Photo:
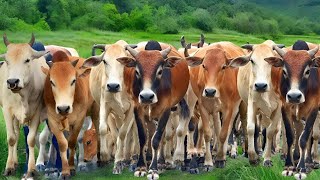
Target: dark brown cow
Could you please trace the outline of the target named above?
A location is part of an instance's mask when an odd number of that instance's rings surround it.
[[[202,147],[201,139],[203,133],[206,145],[205,160],[204,164],[208,170],[212,169],[213,164],[210,149],[210,142],[212,135],[212,131],[209,124],[210,116],[212,114],[215,132],[218,137],[218,150],[215,162],[217,167],[223,168],[225,166],[227,146],[227,140],[231,130],[231,127],[236,116],[240,102],[240,97],[237,88],[237,74],[239,70],[227,67],[232,59],[244,55],[242,49],[231,43],[227,42],[221,42],[201,49],[192,57],[188,57],[187,59],[189,66],[194,67],[190,69],[190,79],[193,90],[198,99],[202,122],[202,129],[199,128],[199,140],[197,143],[197,151],[202,151]],[[220,120],[218,117],[218,112],[221,112],[223,121],[222,128],[219,124]]]
[[[298,170],[298,173],[294,175],[296,179],[306,179],[306,163],[307,159],[305,156],[307,146],[307,142],[310,138],[311,132],[318,113],[320,96],[320,87],[319,85],[320,73],[317,68],[320,66],[320,57],[314,58],[314,55],[318,52],[319,46],[309,51],[303,50],[290,50],[286,52],[275,46],[273,47],[281,57],[271,57],[264,59],[269,63],[275,67],[272,70],[272,82],[273,86],[280,97],[283,104],[281,111],[286,131],[288,150],[285,164],[285,168],[282,175],[287,176],[293,175],[293,170]],[[297,142],[299,148],[300,154],[299,162],[296,166],[292,157],[292,148],[293,143],[296,138],[300,139]],[[302,132],[301,132],[294,128],[294,124],[302,122],[300,120],[305,120],[305,126]]]
[[[162,136],[164,130],[170,115],[171,107],[172,107],[179,103],[181,107],[188,108],[187,106],[183,106],[178,102],[183,101],[183,98],[187,90],[189,81],[189,75],[187,63],[179,57],[167,57],[173,47],[168,47],[167,49],[160,51],[153,51],[155,50],[137,52],[128,46],[127,48],[133,58],[126,57],[118,58],[118,61],[127,66],[124,77],[126,85],[129,89],[128,91],[131,95],[135,103],[134,112],[136,123],[138,128],[138,132],[140,145],[140,153],[137,168],[134,174],[136,176],[143,176],[146,174],[145,151],[145,146],[147,138],[146,129],[146,124],[153,123],[153,120],[159,121],[155,132],[148,132],[149,136],[149,140],[152,136],[152,160],[148,174],[148,179],[159,179],[157,162],[159,146]],[[183,116],[189,116],[187,113]]]

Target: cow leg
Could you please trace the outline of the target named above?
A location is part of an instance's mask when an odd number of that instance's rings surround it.
[[[319,114],[318,116],[313,127],[313,136],[312,134],[313,139],[312,152],[312,157],[315,170],[316,169],[318,169],[320,165],[319,163],[320,163],[318,148],[318,144],[320,133],[320,119]]]
[[[317,117],[318,112],[318,108],[315,108],[310,114],[306,121],[306,124],[304,129],[300,137],[299,136],[299,141],[300,157],[298,165],[297,164],[297,169],[301,171],[299,172],[301,173],[295,174],[295,178],[298,179],[305,179],[307,175],[306,174],[305,157],[305,153],[307,145],[307,142],[310,137],[315,121]]]
[[[264,166],[269,167],[273,166],[272,165],[271,156],[271,152],[273,140],[274,136],[275,138],[277,128],[279,123],[279,119],[281,119],[281,109],[282,108],[278,107],[275,112],[271,115],[271,122],[269,126],[267,127],[266,132],[266,144],[264,158]]]
[[[300,137],[301,134],[303,130],[304,124],[303,125],[302,120],[294,120],[293,122],[294,124],[296,137]],[[295,141],[294,146],[295,144],[293,158],[295,164],[297,164],[300,158],[299,143],[299,138],[295,138]]]
[[[285,162],[285,167],[283,172],[282,173],[283,176],[292,176],[294,168],[292,156],[292,147],[295,137],[295,135],[293,129],[293,118],[289,119],[285,109],[283,106],[281,109],[282,117],[284,124],[286,136],[287,141],[287,145],[288,149]]]
[[[107,142],[108,141],[110,141],[110,139],[107,139],[108,130],[108,126],[107,121],[109,117],[108,116],[110,112],[110,110],[108,109],[106,109],[106,102],[103,100],[105,99],[101,99],[100,109],[99,118],[100,116],[99,126],[100,144],[100,160],[98,165],[101,166],[103,166],[107,164],[107,163],[111,158],[111,154],[108,153],[108,149],[109,150],[109,152],[111,147],[108,147]]]
[[[170,120],[167,124],[163,141],[164,143],[164,148],[163,146],[164,152],[163,151],[164,161],[167,169],[171,169],[172,168],[174,163],[172,155],[173,144],[174,138],[174,133],[176,129],[176,128],[180,122],[179,121],[179,116],[176,112],[171,115]]]
[[[256,115],[257,109],[254,107],[253,102],[248,101],[247,118],[247,125],[248,143],[248,155],[250,164],[255,165],[257,165],[259,161],[259,158],[255,150],[258,147],[255,147],[255,140],[254,136],[256,127]]]
[[[123,124],[121,125],[117,139],[117,144],[116,148],[117,148],[115,156],[115,162],[113,170],[113,174],[121,174],[123,169],[124,154],[124,148],[125,140],[127,129],[130,123],[130,119],[131,121],[133,117],[133,105],[131,105],[129,109],[125,114],[125,119],[123,120]]]
[[[100,112],[100,108],[99,106],[95,101],[92,108],[91,118],[95,128],[96,128],[97,147],[97,163],[100,164],[101,160],[100,153],[101,155],[100,151],[101,149],[100,132],[99,120]]]
[[[145,159],[145,154],[146,146],[145,148],[146,142],[146,137],[147,137],[145,129],[145,124],[139,116],[138,108],[137,110],[135,107],[134,112],[134,114],[137,127],[139,140],[140,150],[139,156],[137,164],[137,167],[134,173],[134,176],[138,177],[142,177],[146,175],[146,169],[147,171]]]
[[[39,154],[36,163],[36,167],[39,172],[43,172],[45,169],[45,161],[49,158],[47,153],[46,150],[46,145],[48,141],[49,137],[51,133],[49,129],[47,124],[45,123],[44,129],[42,131],[39,136],[39,145],[40,143]]]
[[[243,101],[240,103],[239,110],[241,125],[243,141],[242,147],[243,149],[243,155],[244,157],[248,157],[248,141],[247,124],[247,106]]]
[[[158,164],[157,160],[158,152],[159,145],[161,141],[162,135],[164,131],[168,120],[170,116],[171,111],[172,110],[168,109],[162,115],[158,123],[158,127],[157,127],[155,132],[151,140],[152,142],[152,161],[149,169],[147,178],[150,180],[155,180],[159,179],[158,168]]]
[[[132,153],[130,168],[130,169],[133,173],[134,171],[137,166],[137,164],[139,156],[140,150],[140,146],[138,134],[137,126],[134,119],[133,118],[133,122],[134,122],[132,126],[131,133],[132,131],[132,141],[130,145],[131,149],[131,155]]]
[[[279,123],[281,123],[281,129],[282,133],[281,131],[282,142],[282,146],[281,159],[285,160],[286,156],[288,152],[287,140],[286,137],[287,139],[285,125],[284,126],[284,122],[283,120]]]
[[[35,119],[34,117],[30,122],[32,123],[29,126],[29,132],[27,137],[27,141],[29,148],[28,168],[28,171],[26,177],[26,178],[31,177],[32,177],[36,174],[33,174],[36,172],[35,163],[35,154],[34,149],[35,143],[35,139],[38,127],[39,127],[40,119],[40,112],[36,112],[35,117],[34,115]]]
[[[306,149],[306,154],[305,152],[306,156],[305,157],[306,171],[308,172],[312,171],[310,170],[313,169],[313,165],[312,161],[313,162],[311,154],[313,139],[312,135],[308,140],[307,142]]]
[[[14,148],[15,145],[18,140],[19,137],[16,136],[14,132],[13,117],[9,112],[9,110],[5,109],[3,109],[3,113],[6,124],[7,135],[8,151],[8,156],[6,164],[6,167],[3,175],[6,176],[11,176],[15,174],[15,170],[16,170],[14,163],[15,163],[13,158]]]
[[[14,145],[13,152],[13,158],[15,169],[18,167],[18,159],[17,150],[18,144],[18,140],[17,140]],[[16,118],[14,121],[14,129],[16,137],[19,137],[20,133],[19,121]]]
[[[232,109],[227,110],[226,113],[223,113],[223,121],[221,131],[219,135],[218,142],[218,148],[216,160],[216,166],[219,168],[224,168],[226,163],[226,159],[227,143],[228,136],[230,135],[231,130],[233,123],[234,120],[238,112],[238,110],[239,104],[235,104]]]
[[[75,124],[72,129],[72,130],[68,139],[68,146],[70,151],[68,163],[69,164],[70,174],[71,176],[75,176],[76,172],[74,161],[74,158],[76,153],[76,149],[77,139],[82,126],[82,124],[80,121],[79,124]],[[83,115],[82,117],[84,117]]]

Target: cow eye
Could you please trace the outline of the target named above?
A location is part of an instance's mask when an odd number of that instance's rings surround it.
[[[227,65],[225,63],[222,67],[223,70],[226,69]]]
[[[136,69],[135,74],[137,77],[140,77],[140,74]]]
[[[90,145],[91,143],[91,141],[87,141],[87,145]]]
[[[74,79],[71,84],[72,87],[75,83],[77,81],[75,80],[77,79]]]
[[[309,75],[310,73],[310,69],[308,69],[305,73],[305,75]]]
[[[51,85],[54,87],[56,85],[53,83],[54,82],[50,80]]]
[[[107,64],[107,63],[104,59],[103,62],[106,66]]]
[[[28,59],[24,61],[26,62],[24,63],[29,63],[30,61],[30,59]]]
[[[283,71],[283,75],[286,79],[287,77],[287,73],[284,69]]]
[[[159,70],[158,73],[158,75],[161,75],[163,72],[163,70]]]
[[[202,67],[205,69],[206,69],[206,67],[203,63]]]
[[[251,58],[250,62],[254,65],[255,63]]]

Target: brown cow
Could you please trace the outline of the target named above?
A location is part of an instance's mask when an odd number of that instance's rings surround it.
[[[149,140],[152,136],[152,161],[149,169],[148,179],[159,179],[157,162],[159,146],[162,136],[164,130],[170,115],[171,107],[172,107],[179,103],[182,108],[187,109],[186,103],[183,99],[188,87],[189,79],[188,67],[186,62],[182,61],[180,57],[167,57],[171,50],[175,51],[171,46],[164,50],[160,51],[144,51],[138,52],[127,46],[127,48],[133,58],[126,57],[118,58],[118,61],[129,67],[125,71],[125,81],[131,95],[135,103],[134,113],[138,131],[140,146],[140,153],[137,168],[134,174],[136,176],[144,176],[146,172],[145,153],[144,153],[147,136],[146,131],[146,124],[154,123],[153,120],[159,121],[155,132],[149,132]],[[182,114],[182,118],[187,119],[189,118],[188,110],[187,113]]]
[[[320,57],[314,58],[314,55],[319,51],[319,46],[309,51],[303,50],[289,50],[287,53],[276,46],[273,47],[281,57],[271,57],[264,59],[270,64],[274,66],[272,70],[272,83],[283,104],[281,110],[286,132],[288,151],[285,164],[285,168],[281,175],[288,176],[292,176],[295,169],[299,171],[295,176],[296,179],[305,179],[307,175],[306,162],[308,163],[309,159],[305,157],[307,145],[307,141],[310,140],[310,135],[318,113],[320,96],[320,88],[319,83],[320,73],[317,68],[320,64]],[[297,142],[300,153],[299,163],[295,166],[292,156],[292,147],[293,143],[296,138],[299,138]],[[294,128],[294,124],[301,124],[301,130]],[[302,125],[301,120],[305,121],[304,130]]]
[[[84,132],[83,139],[84,157],[84,161],[87,162],[91,162],[93,158],[97,155],[97,150],[98,144],[97,139],[98,139],[95,127],[93,123],[91,123],[91,127],[87,130]]]
[[[89,77],[90,69],[79,69],[83,63],[84,59],[66,56],[68,55],[60,50],[53,55],[53,63],[48,63],[50,69],[42,68],[42,70],[47,76],[44,91],[44,98],[47,109],[48,117],[48,123],[51,130],[57,139],[61,156],[62,164],[62,178],[68,178],[70,174],[74,175],[75,173],[74,157],[75,153],[75,147],[78,135],[81,128],[88,109],[93,103],[93,99],[91,96],[89,88]],[[70,133],[68,140],[64,137],[63,131],[67,131]],[[69,146],[71,152],[69,156],[69,163],[67,160],[67,150]]]
[[[225,166],[227,146],[227,140],[229,135],[240,104],[240,97],[237,88],[237,76],[238,70],[236,69],[228,68],[228,65],[232,59],[244,55],[242,49],[231,43],[227,42],[221,42],[199,50],[194,56],[186,58],[190,67],[194,67],[190,69],[190,79],[193,90],[198,99],[199,106],[202,122],[202,128],[199,127],[199,139],[204,134],[205,144],[206,144],[205,163],[206,170],[211,170],[213,165],[210,149],[210,141],[212,136],[212,132],[209,125],[210,115],[213,116],[214,129],[216,134],[218,137],[218,148],[216,160],[215,162],[217,167],[223,168]],[[220,127],[220,120],[217,113],[221,111],[223,120],[222,127]],[[196,144],[198,144],[197,151],[201,151],[201,139]]]

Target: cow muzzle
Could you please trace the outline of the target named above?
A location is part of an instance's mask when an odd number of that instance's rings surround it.
[[[144,104],[153,104],[157,102],[158,100],[156,95],[153,91],[149,90],[144,90],[140,92],[139,97],[139,103]]]
[[[14,92],[17,92],[21,90],[23,88],[19,87],[19,84],[20,80],[18,79],[8,79],[7,81],[7,85],[8,89],[9,89]]]
[[[255,83],[254,86],[256,91],[259,92],[266,92],[268,87],[268,84],[264,83]]]
[[[107,89],[109,92],[116,93],[120,91],[120,84],[116,83],[108,83],[107,85]]]
[[[70,113],[70,108],[71,110],[70,106],[57,106],[57,112],[61,115],[66,115]]]
[[[291,90],[287,93],[286,98],[287,103],[298,104],[305,102],[305,100],[304,96],[302,92],[298,90]]]
[[[217,89],[211,88],[207,88],[205,89],[204,90],[204,95],[205,97],[209,97],[210,98],[215,97],[217,91],[215,90]]]

